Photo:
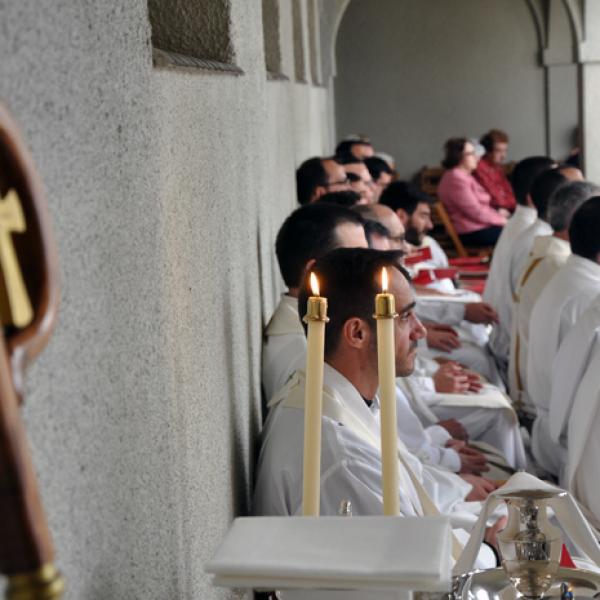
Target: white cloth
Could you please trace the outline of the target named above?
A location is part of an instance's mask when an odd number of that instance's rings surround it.
[[[288,295],[282,295],[281,299],[265,329],[262,350],[262,382],[264,394],[267,401],[281,388],[295,371],[306,367],[306,338],[299,316],[297,299]]]
[[[574,396],[567,431],[567,463],[563,479],[565,486],[580,503],[591,522],[596,528],[600,530],[600,496],[599,492],[600,470],[600,342],[598,329],[600,325],[597,321],[593,337],[594,342],[591,346],[586,368],[583,372]]]
[[[444,447],[451,438],[450,434],[442,427],[434,424],[425,428],[411,406],[401,387],[396,385],[397,411],[397,421],[398,435],[407,447],[409,451],[426,464],[437,465],[456,473],[460,471],[461,463],[459,455],[454,449]]]
[[[402,391],[422,423],[426,425],[448,419],[458,419],[467,430],[470,440],[483,442],[495,448],[502,454],[509,465],[517,469],[526,467],[526,456],[515,412],[502,392],[493,386],[486,384],[480,394],[439,394],[433,390],[426,388],[422,376],[416,375],[397,379],[396,384]]]
[[[510,275],[510,290],[513,295],[515,293],[520,279],[522,275],[536,237],[543,236],[552,235],[553,231],[550,225],[545,221],[538,218],[535,222],[522,233],[514,242],[511,254]]]
[[[432,268],[447,268],[449,265],[448,258],[445,252],[436,240],[432,237],[428,235],[424,237],[421,247],[429,247],[431,251],[432,257],[429,261],[424,262],[428,265]]]
[[[537,211],[533,208],[526,206],[518,205],[514,213],[504,226],[495,248],[483,296],[483,300],[495,308],[499,316],[500,324],[495,327],[492,337],[498,347],[490,340],[491,350],[496,355],[503,355],[507,361],[509,348],[507,342],[504,355],[502,354],[502,341],[509,338],[510,330],[509,326],[511,317],[512,297],[509,289],[511,256],[513,245],[518,236],[534,223],[537,217]]]
[[[552,394],[550,402],[550,433],[552,440],[565,448],[567,458],[560,480],[562,485],[571,492],[581,504],[586,514],[596,528],[600,528],[600,504],[598,490],[600,478],[598,443],[600,428],[599,411],[600,399],[600,297],[599,295],[564,338],[553,364],[552,377]]]
[[[368,516],[358,519],[342,519],[335,517],[308,518],[272,517],[242,517],[235,520],[212,560],[205,567],[205,571],[216,576],[213,585],[239,588],[272,589],[303,588],[298,594],[301,599],[312,598],[321,590],[362,590],[362,594],[350,597],[399,599],[397,594],[381,596],[380,590],[396,590],[446,591],[450,585],[451,561],[450,557],[451,527],[446,517],[392,519],[382,516]],[[411,544],[397,544],[400,539],[411,539]],[[330,592],[323,592],[324,598],[331,598]],[[341,593],[336,598],[349,598]]]
[[[477,302],[482,299],[477,295],[465,296],[464,302],[458,302],[453,299],[435,298],[428,297],[427,299],[417,296],[415,312],[421,320],[444,324],[452,326],[457,332],[461,343],[461,347],[448,352],[433,348],[419,346],[419,352],[424,356],[432,358],[438,356],[457,361],[482,375],[493,384],[503,387],[503,383],[493,357],[487,349],[488,335],[488,329],[484,325],[471,323],[464,320],[465,304],[469,302]]]
[[[571,253],[569,242],[553,236],[538,236],[534,241],[532,250],[517,287],[513,303],[511,346],[508,375],[510,395],[514,403],[527,413],[535,414],[535,407],[529,397],[527,386],[527,355],[529,344],[529,327],[532,309],[541,292],[548,282],[566,261]]]
[[[562,340],[578,319],[600,292],[600,265],[582,257],[572,254],[561,268],[543,289],[532,311],[530,324],[527,366],[527,383],[530,396],[536,408],[537,414],[532,433],[532,451],[535,458],[542,467],[554,475],[559,477],[565,456],[561,447],[551,439],[549,431],[549,411],[551,392],[551,379],[553,362]]]
[[[553,363],[551,385],[552,390],[549,409],[550,427],[550,433],[553,440],[557,442],[565,435],[574,398],[580,386],[581,381],[590,364],[590,357],[599,339],[600,333],[600,295],[591,304],[589,308],[580,316],[576,323],[566,335],[561,344]]]
[[[354,515],[382,514],[381,464],[379,411],[376,404],[369,408],[354,386],[337,371],[326,364],[324,374],[321,474],[321,515],[336,515],[341,501],[351,500]],[[299,370],[281,392],[272,397],[258,465],[254,501],[254,514],[273,515],[293,515],[301,512],[302,482],[304,374]],[[463,501],[471,487],[463,479],[445,469],[422,464],[399,440],[400,509],[403,516],[418,515],[433,516],[440,512],[449,515],[454,525],[472,525],[481,503]]]

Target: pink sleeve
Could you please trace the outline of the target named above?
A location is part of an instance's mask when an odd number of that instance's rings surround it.
[[[476,186],[481,186],[472,177],[460,177],[453,174],[447,181],[440,194],[442,201],[446,204],[459,232],[467,228],[472,229],[474,225],[483,228],[493,225],[505,225],[505,218],[489,205],[489,196],[482,187],[480,195],[476,191]]]

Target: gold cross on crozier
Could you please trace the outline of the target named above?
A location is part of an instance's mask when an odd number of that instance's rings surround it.
[[[13,325],[17,327],[25,327],[33,320],[33,311],[12,240],[11,233],[23,233],[26,229],[26,224],[20,200],[15,190],[11,189],[4,198],[0,200],[0,320],[2,325]]]

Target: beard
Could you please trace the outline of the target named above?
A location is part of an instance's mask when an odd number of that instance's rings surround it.
[[[419,246],[421,245],[424,234],[419,232],[415,227],[407,226],[405,233],[406,241],[411,244],[415,246]]]
[[[415,366],[415,362],[417,346],[417,341],[412,341],[407,354],[403,361],[396,363],[396,377],[406,377],[412,374],[414,370]]]

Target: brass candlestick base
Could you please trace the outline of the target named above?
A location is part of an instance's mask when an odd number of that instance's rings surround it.
[[[47,564],[33,572],[14,575],[8,577],[8,586],[6,592],[6,600],[61,600],[65,587],[65,583],[63,577],[53,564]]]

